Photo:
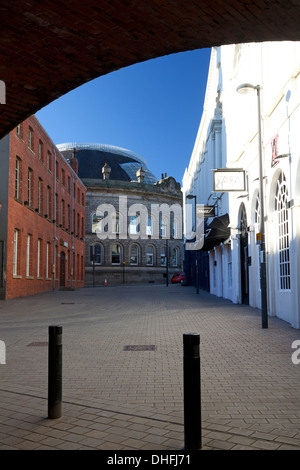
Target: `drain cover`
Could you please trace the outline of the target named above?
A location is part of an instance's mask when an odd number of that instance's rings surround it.
[[[48,342],[33,342],[29,344],[26,346],[35,347],[48,346]]]
[[[123,350],[126,351],[154,351],[156,350],[156,346],[154,345],[126,345]]]

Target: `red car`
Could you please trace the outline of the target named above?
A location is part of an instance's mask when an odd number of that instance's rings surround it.
[[[171,279],[171,283],[181,283],[185,282],[185,273],[179,273],[181,274],[173,275]]]

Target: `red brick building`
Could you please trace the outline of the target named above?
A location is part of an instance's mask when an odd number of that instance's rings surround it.
[[[0,213],[0,299],[8,299],[33,294],[54,289],[84,287],[85,216],[85,206],[86,188],[77,175],[76,158],[72,159],[69,164],[55,146],[35,116],[31,116],[0,141],[0,202],[2,206]]]

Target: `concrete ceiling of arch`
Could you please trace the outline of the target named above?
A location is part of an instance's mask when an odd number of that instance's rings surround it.
[[[5,104],[0,104],[0,137],[4,136],[20,122],[57,98],[90,80],[132,64],[173,53],[228,44],[257,41],[290,40],[300,40],[300,0],[146,0],[89,0],[85,2],[74,0],[41,1],[29,0],[22,2],[2,0],[0,4],[0,78],[4,83],[6,91]]]

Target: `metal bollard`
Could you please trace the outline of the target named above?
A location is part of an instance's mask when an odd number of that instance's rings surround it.
[[[202,446],[202,436],[201,413],[201,397],[200,374],[200,335],[196,333],[183,334],[184,358],[183,356],[184,364],[183,370],[184,372],[184,446],[186,450],[199,450]]]
[[[62,326],[49,326],[49,336],[48,359],[48,419],[56,419],[61,417],[62,413]]]

